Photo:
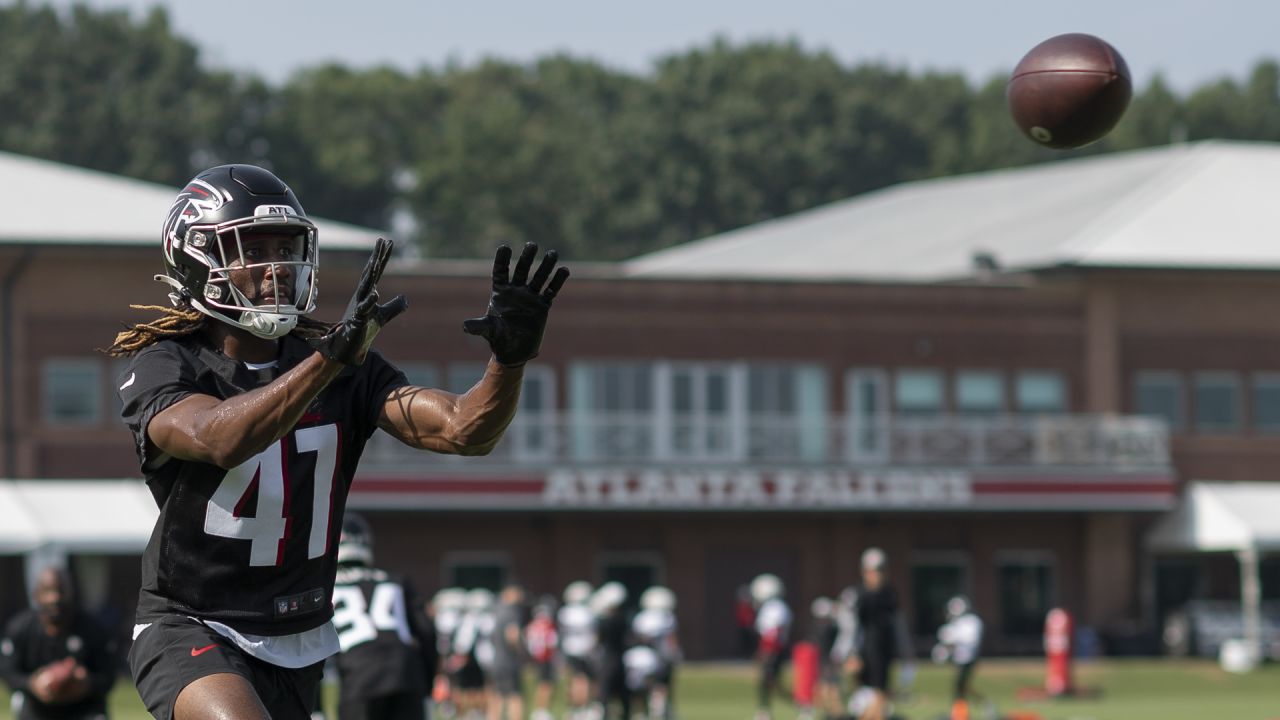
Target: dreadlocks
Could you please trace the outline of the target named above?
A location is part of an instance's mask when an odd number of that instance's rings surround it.
[[[159,311],[161,316],[148,322],[135,324],[118,333],[112,345],[104,351],[114,357],[131,356],[162,339],[186,336],[204,328],[209,320],[208,316],[189,306],[175,308],[153,305],[130,305],[132,309]],[[329,331],[329,325],[304,316],[299,318],[297,328],[291,333],[303,339],[320,337]]]

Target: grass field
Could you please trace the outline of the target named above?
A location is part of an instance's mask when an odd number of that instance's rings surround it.
[[[1000,712],[1032,711],[1049,720],[1267,720],[1280,717],[1280,665],[1270,664],[1247,676],[1224,673],[1214,663],[1202,661],[1112,660],[1083,663],[1077,667],[1077,684],[1101,691],[1096,699],[1016,702],[1018,689],[1043,683],[1043,662],[1026,660],[989,660],[979,666],[976,687],[993,701]],[[755,707],[752,669],[745,665],[709,664],[683,667],[677,681],[676,709],[681,720],[751,720]],[[899,704],[898,715],[911,720],[934,720],[944,712],[952,673],[944,667],[921,667],[913,697]],[[148,718],[130,683],[120,683],[111,696],[112,720],[144,720]],[[774,720],[792,720],[798,713],[789,703],[775,701]],[[5,701],[0,709],[0,720],[10,720],[6,691],[0,691]]]

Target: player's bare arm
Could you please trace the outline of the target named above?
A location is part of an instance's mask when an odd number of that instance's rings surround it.
[[[348,365],[357,366],[362,363],[369,347],[380,328],[405,309],[406,301],[400,296],[379,306],[376,286],[391,252],[391,242],[379,239],[344,316],[326,335],[310,342],[317,352],[268,385],[224,400],[205,395],[189,396],[156,415],[147,428],[148,439],[161,451],[176,458],[210,463],[229,470],[261,452],[289,432],[303,415],[313,399]]]
[[[161,452],[179,459],[210,463],[226,469],[234,468],[264,450],[282,437],[298,422],[313,399],[344,367],[317,354],[308,358],[267,386],[224,400],[205,395],[193,395],[183,399],[156,415],[147,427],[148,438]]]
[[[557,254],[554,250],[546,252],[533,276],[528,275],[539,250],[534,243],[525,246],[513,272],[510,267],[511,249],[505,246],[498,248],[493,267],[491,296],[486,315],[464,321],[464,332],[485,338],[493,353],[483,378],[467,392],[460,395],[417,387],[404,387],[389,394],[379,419],[381,428],[412,447],[450,454],[479,455],[488,453],[501,438],[517,409],[524,365],[538,354],[550,307],[569,275],[567,267],[556,268]]]

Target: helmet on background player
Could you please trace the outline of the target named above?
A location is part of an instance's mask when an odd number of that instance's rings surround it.
[[[592,611],[598,615],[605,615],[620,607],[626,602],[628,594],[626,588],[619,582],[611,581],[605,583],[590,596],[589,605]]]
[[[493,592],[484,588],[474,588],[467,591],[465,603],[466,610],[473,613],[484,613],[488,612],[492,609],[495,602],[495,597]]]
[[[970,601],[963,595],[956,595],[949,599],[946,605],[946,616],[949,621],[954,620],[970,611]]]
[[[188,303],[202,313],[263,338],[280,338],[296,327],[299,316],[315,311],[318,258],[317,230],[288,186],[271,172],[252,165],[222,165],[201,172],[179,192],[162,226],[162,242],[166,273],[155,278],[171,287],[170,299],[176,307]],[[230,282],[231,270],[268,268],[274,273],[286,266],[294,281],[291,297],[276,296],[268,303],[255,304]],[[303,241],[297,260],[251,263],[244,255],[243,238],[255,232],[295,234]]]
[[[811,603],[810,608],[811,614],[814,618],[821,619],[829,619],[835,615],[836,602],[830,598],[826,597],[817,597]]]
[[[563,595],[564,604],[568,605],[579,604],[585,604],[591,597],[593,589],[590,583],[579,579],[568,584],[564,590]]]
[[[752,598],[757,605],[762,604],[768,600],[781,597],[784,593],[784,587],[782,582],[776,575],[765,573],[754,578],[751,583],[750,590]]]
[[[338,564],[351,564],[368,565],[372,564],[373,553],[372,551],[373,539],[371,530],[366,520],[361,516],[354,513],[345,513],[343,520],[338,547],[337,560]]]
[[[676,604],[676,597],[671,590],[663,586],[653,586],[643,591],[639,599],[639,606],[645,610],[674,611]]]

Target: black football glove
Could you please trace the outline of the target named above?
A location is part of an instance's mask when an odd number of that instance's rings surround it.
[[[497,361],[505,366],[519,366],[537,356],[551,304],[570,274],[568,268],[560,267],[552,277],[558,257],[556,250],[547,251],[532,278],[525,281],[539,248],[533,243],[526,243],[513,274],[509,276],[509,264],[512,252],[508,246],[500,246],[496,253],[492,276],[493,288],[486,316],[465,320],[463,324],[464,332],[482,337],[488,342]]]
[[[309,341],[313,348],[327,358],[352,366],[358,366],[363,363],[368,349],[383,326],[407,308],[407,301],[403,295],[398,295],[386,304],[379,305],[376,287],[391,254],[393,242],[380,237],[376,242],[374,250],[364,269],[356,289],[346,309],[343,320],[335,325],[326,335]]]

